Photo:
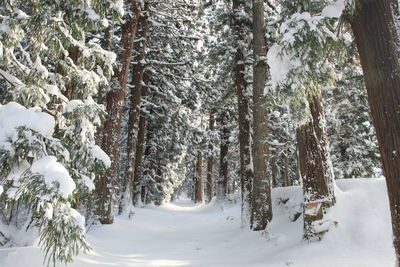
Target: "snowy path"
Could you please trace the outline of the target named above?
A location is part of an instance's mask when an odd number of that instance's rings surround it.
[[[300,219],[294,223],[289,221],[290,206],[277,205],[276,198],[290,196],[292,205],[301,198],[301,191],[295,187],[274,190],[274,220],[269,227],[270,231],[268,238],[256,233],[240,228],[240,210],[238,205],[222,208],[220,204],[202,205],[195,205],[187,200],[182,200],[156,208],[150,207],[136,209],[133,219],[117,218],[114,224],[91,229],[88,234],[88,241],[94,248],[90,253],[77,257],[71,267],[117,266],[196,266],[200,267],[217,266],[248,266],[252,267],[265,266],[277,267],[281,266],[306,267],[389,267],[394,265],[393,250],[390,244],[390,228],[385,185],[382,180],[367,181],[353,180],[338,183],[341,190],[337,192],[339,200],[332,215],[339,221],[339,226],[326,235],[322,242],[307,244],[301,242],[302,225]],[[9,267],[42,267],[41,251],[35,247],[0,249],[0,266]]]

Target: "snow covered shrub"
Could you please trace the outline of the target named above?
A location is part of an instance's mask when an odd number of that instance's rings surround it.
[[[13,101],[0,107],[0,186],[3,192],[1,199],[4,210],[12,209],[13,203],[20,202],[29,209],[31,223],[40,228],[40,243],[45,250],[49,260],[51,259],[55,263],[57,259],[69,263],[82,247],[86,250],[90,247],[85,243],[84,234],[85,230],[84,219],[78,212],[70,207],[70,201],[76,186],[68,171],[60,162],[66,163],[69,159],[69,154],[60,141],[52,136],[55,128],[55,120],[49,114],[31,109],[27,109]]]
[[[19,228],[21,225],[36,226],[40,229],[40,244],[46,253],[46,259],[54,264],[59,261],[70,262],[80,249],[86,250],[90,247],[85,242],[85,219],[77,210],[85,210],[80,203],[80,199],[89,197],[89,192],[93,190],[95,178],[104,172],[110,164],[109,158],[95,142],[95,134],[105,115],[104,107],[96,103],[97,93],[108,88],[108,78],[112,75],[115,54],[101,48],[102,30],[110,24],[108,20],[120,17],[124,11],[120,1],[100,0],[45,1],[41,0],[27,2],[22,0],[6,1],[0,0],[0,105],[0,142],[0,206],[3,212],[3,221],[12,220]]]

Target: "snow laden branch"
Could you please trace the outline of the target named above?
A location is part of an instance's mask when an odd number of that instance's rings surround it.
[[[267,56],[267,60],[271,73],[271,78],[270,85],[274,89],[291,85],[293,90],[303,87],[306,80],[314,79],[318,74],[329,72],[329,66],[325,66],[325,59],[328,55],[328,50],[337,40],[334,30],[337,25],[338,20],[347,5],[351,2],[344,0],[331,1],[331,2],[323,8],[319,14],[312,14],[308,12],[294,13],[280,25],[278,41],[269,50]]]

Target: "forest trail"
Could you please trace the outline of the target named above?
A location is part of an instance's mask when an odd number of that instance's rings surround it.
[[[186,198],[159,207],[151,206],[135,209],[135,213],[131,219],[126,216],[117,217],[114,224],[110,225],[92,227],[87,234],[88,241],[93,247],[93,251],[78,256],[69,267],[122,266],[135,266],[139,267],[160,266],[230,267],[234,266],[255,267],[261,266],[272,267],[289,266],[300,267],[388,267],[394,264],[394,253],[391,245],[390,220],[384,179],[356,179],[344,181],[338,181],[337,196],[338,201],[332,215],[340,223],[327,234],[322,241],[309,244],[301,242],[302,230],[302,219],[292,222],[288,219],[296,210],[301,200],[301,191],[299,187],[279,188],[273,190],[274,218],[267,235],[240,228],[240,208],[238,204],[223,204],[216,203],[196,205]],[[29,247],[4,249],[0,253],[0,267],[42,267],[42,254],[36,246]],[[290,197],[286,204],[282,204],[278,199]]]

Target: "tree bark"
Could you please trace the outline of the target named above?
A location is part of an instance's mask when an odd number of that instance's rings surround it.
[[[132,190],[133,194],[133,204],[135,205],[138,201],[141,194],[141,190],[145,187],[142,187],[140,182],[141,176],[141,167],[144,157],[145,139],[147,128],[147,117],[143,112],[140,116],[139,125],[138,138],[136,151],[135,160],[134,177],[132,185],[133,186]],[[142,91],[142,98],[145,98],[148,94],[148,87],[147,85],[149,81],[147,75],[144,75],[144,82],[145,86],[143,86]]]
[[[132,189],[133,187],[135,167],[135,158],[138,139],[138,126],[140,114],[140,109],[142,90],[144,69],[145,67],[143,63],[146,55],[146,46],[148,26],[147,24],[149,5],[148,1],[145,1],[143,11],[140,16],[138,24],[138,29],[137,40],[141,40],[135,43],[135,51],[139,52],[138,56],[134,58],[137,63],[133,69],[132,67],[132,84],[130,94],[130,103],[127,130],[127,146],[126,153],[127,157],[126,162],[126,167],[123,179],[122,194],[120,205],[120,213],[124,210],[126,205],[130,205],[132,203],[133,195]]]
[[[76,46],[73,46],[68,49],[68,53],[69,57],[73,60],[73,62],[76,66],[80,66],[82,62],[82,58],[83,52],[80,47]],[[73,78],[69,78],[65,85],[66,90],[64,93],[66,97],[70,100],[74,99],[75,98],[74,93],[76,86],[76,85]]]
[[[304,207],[304,239],[309,240],[319,240],[324,232],[317,231],[314,226],[315,222],[322,219],[326,209],[332,206],[335,202],[333,188],[333,174],[330,162],[326,128],[323,110],[321,102],[321,95],[319,92],[314,96],[310,98],[309,103],[311,115],[310,121],[297,129],[297,138],[299,154],[299,164],[303,185]]]
[[[111,162],[111,166],[103,176],[96,182],[97,210],[97,214],[102,224],[111,224],[113,221],[113,204],[114,188],[116,180],[119,155],[119,140],[121,128],[121,119],[127,85],[128,76],[133,44],[136,34],[138,21],[140,10],[138,1],[132,0],[128,4],[130,13],[125,18],[124,22],[121,27],[121,41],[120,45],[121,49],[118,53],[117,58],[118,64],[111,82],[111,90],[107,93],[106,100],[106,109],[108,113],[108,117],[104,124],[104,128],[102,132],[102,149],[110,156]]]
[[[268,159],[269,149],[267,141],[268,137],[267,119],[267,110],[265,106],[265,96],[264,91],[266,84],[267,73],[266,54],[266,44],[264,30],[265,25],[264,8],[264,1],[260,0],[252,0],[253,34],[253,53],[254,57],[253,76],[253,152],[254,175],[252,197],[252,202],[251,225],[252,230],[257,231],[264,230],[269,222],[272,218],[271,192],[272,182],[271,174],[268,167]]]
[[[228,192],[228,156],[227,158],[228,153],[229,137],[230,135],[228,127],[224,126],[227,121],[226,114],[222,113],[219,120],[220,128],[220,141],[221,139],[220,148],[219,173],[217,192],[217,199],[222,200],[226,199],[226,196]]]
[[[234,32],[235,38],[238,44],[235,59],[235,85],[237,93],[239,118],[239,132],[240,154],[240,170],[241,192],[241,196],[242,200],[241,205],[241,219],[242,227],[249,225],[251,214],[251,196],[253,177],[253,169],[251,147],[251,103],[248,85],[245,79],[245,70],[243,49],[244,35],[243,30],[245,27],[241,13],[241,9],[243,9],[245,4],[243,0],[233,0],[234,24]]]
[[[286,153],[284,155],[284,186],[286,187],[291,186],[291,181],[289,173],[289,152],[290,152],[288,147],[286,147]]]
[[[198,153],[196,165],[196,172],[195,191],[195,203],[202,203],[204,199],[204,184],[202,174],[202,166],[203,164],[202,155],[200,151]]]
[[[396,266],[400,266],[400,78],[399,47],[400,41],[396,26],[398,15],[398,2],[395,0],[377,0],[373,1],[359,0],[356,6],[357,8],[353,17],[349,19],[353,30],[364,74],[364,78],[368,95],[368,99],[377,136],[382,163],[387,185],[391,211],[394,247],[396,251]]]
[[[207,185],[206,189],[207,195],[207,200],[209,203],[212,199],[214,195],[214,190],[213,171],[213,165],[214,161],[213,152],[213,147],[212,140],[211,140],[209,145],[209,149],[210,155],[208,156],[207,163]],[[210,131],[214,131],[214,121],[215,123],[214,117],[214,113],[210,111],[209,128]]]

